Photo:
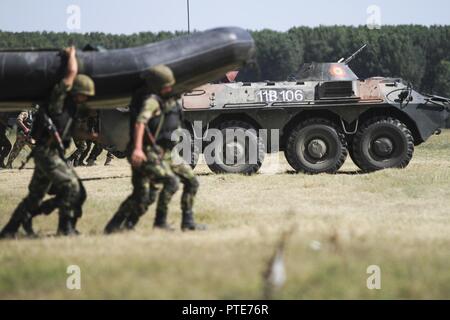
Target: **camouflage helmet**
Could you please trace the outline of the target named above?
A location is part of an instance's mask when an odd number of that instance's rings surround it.
[[[171,69],[165,65],[160,64],[152,67],[146,71],[143,75],[143,77],[146,81],[148,87],[158,91],[165,87],[169,86],[173,86],[176,82],[174,75]]]
[[[81,74],[77,75],[74,81],[71,92],[75,94],[80,94],[88,96],[94,96],[95,94],[95,86],[94,82],[89,76]]]

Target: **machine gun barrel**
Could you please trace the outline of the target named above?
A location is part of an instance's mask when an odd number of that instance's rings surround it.
[[[367,47],[367,44],[365,44],[354,53],[349,57],[343,61],[344,64],[348,64],[349,63],[361,52]]]

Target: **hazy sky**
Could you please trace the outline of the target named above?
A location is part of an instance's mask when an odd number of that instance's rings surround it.
[[[324,0],[223,0],[219,1],[207,0],[190,0],[191,16],[191,29],[203,30],[219,26],[228,26],[233,25],[255,30],[267,28],[284,31],[294,26],[341,25],[365,25],[369,16],[367,9],[372,5],[377,5],[380,9],[381,24],[450,24],[450,1],[446,0],[342,0],[338,1]],[[142,31],[162,31],[187,30],[186,5],[187,0],[41,0],[0,0],[0,31],[59,31],[123,33],[127,34]],[[80,9],[79,24],[73,24],[73,20],[69,20],[72,15],[67,13],[67,8],[71,5],[76,5]],[[68,20],[72,22],[68,28]]]

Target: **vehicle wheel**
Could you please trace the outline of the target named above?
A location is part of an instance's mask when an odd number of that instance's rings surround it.
[[[209,168],[215,173],[253,174],[259,170],[263,162],[265,154],[265,146],[262,140],[258,137],[257,130],[248,123],[240,121],[227,121],[219,126],[223,139],[223,144],[218,145],[215,149],[210,160],[206,159]],[[227,132],[235,134],[227,134]]]
[[[390,168],[405,168],[409,163],[412,158],[414,151],[414,139],[409,129],[403,123],[396,119],[389,117],[377,117],[366,122],[358,131],[355,135],[353,141],[353,158],[356,165],[365,172],[370,172]]]
[[[341,168],[347,157],[347,143],[342,129],[329,120],[320,118],[313,118],[300,123],[290,134],[287,140],[285,155],[288,162],[296,171],[310,174],[329,173],[334,173]]]

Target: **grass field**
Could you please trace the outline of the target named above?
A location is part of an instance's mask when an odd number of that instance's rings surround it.
[[[94,178],[85,182],[89,195],[79,227],[84,236],[76,238],[54,238],[57,215],[36,219],[35,225],[42,237],[37,240],[24,239],[0,242],[0,298],[51,299],[102,298],[187,299],[259,299],[262,294],[262,274],[282,232],[295,224],[295,231],[287,245],[284,258],[287,275],[286,285],[274,297],[282,299],[347,299],[450,298],[450,130],[431,140],[417,148],[413,161],[406,170],[388,170],[367,175],[357,174],[355,167],[349,159],[339,174],[312,176],[292,174],[281,154],[281,166],[275,168],[266,163],[261,173],[252,177],[212,174],[203,164],[196,168],[201,184],[196,204],[197,220],[210,226],[208,231],[199,233],[166,233],[152,230],[153,206],[135,232],[110,236],[101,235],[104,225],[130,191],[130,171],[126,162],[116,159],[112,167],[81,168],[77,170],[82,178]],[[0,170],[0,225],[4,225],[17,204],[26,193],[32,170]],[[77,264],[81,269],[82,289],[73,291],[66,289],[66,267]],[[366,268],[377,264],[381,269],[381,290],[368,290],[366,286]],[[177,227],[180,223],[179,192],[171,206],[170,219]]]

